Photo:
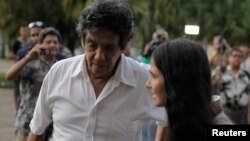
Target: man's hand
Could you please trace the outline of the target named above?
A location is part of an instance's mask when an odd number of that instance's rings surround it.
[[[40,135],[36,135],[31,132],[30,133],[28,137],[27,141],[44,141],[44,136],[45,138],[44,134]]]
[[[43,48],[41,44],[37,44],[27,53],[28,54],[24,57],[29,61],[33,60],[38,59],[39,55],[41,51],[41,48]]]
[[[167,141],[168,131],[168,127],[165,127],[157,126],[156,134],[155,141]]]
[[[222,80],[222,75],[219,71],[218,73],[216,73],[214,77],[212,79],[212,84],[214,85],[218,85]]]

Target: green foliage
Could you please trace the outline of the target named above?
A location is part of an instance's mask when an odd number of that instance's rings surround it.
[[[250,22],[250,18],[247,13],[250,13],[250,0],[171,0],[127,0],[134,12],[136,23],[136,27],[134,31],[134,38],[132,41],[134,47],[141,47],[150,40],[154,28],[159,25],[168,31],[171,39],[176,38],[184,35],[184,26],[187,24],[196,24],[200,26],[200,33],[197,37],[197,39],[205,38],[211,41],[212,37],[217,34],[220,34],[227,27],[226,37],[229,43],[233,45],[241,44],[242,43],[250,45]],[[18,26],[22,21],[30,22],[36,20],[42,20],[49,26],[54,26],[62,32],[64,40],[69,48],[72,42],[78,42],[75,33],[75,25],[77,22],[78,17],[81,11],[88,3],[92,2],[92,0],[41,0],[37,1],[31,0],[0,0],[0,32],[3,32],[4,37],[15,38],[18,33]],[[152,4],[156,6],[152,8]]]
[[[0,80],[5,80],[5,73],[4,72],[0,72]]]

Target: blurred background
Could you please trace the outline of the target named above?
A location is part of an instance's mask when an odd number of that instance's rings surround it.
[[[250,13],[250,0],[124,0],[128,2],[133,11],[136,23],[136,26],[134,30],[134,36],[130,44],[130,55],[131,57],[140,61],[142,57],[142,51],[145,46],[152,38],[153,33],[159,29],[167,32],[170,39],[181,37],[188,37],[202,44],[212,44],[213,36],[221,34],[229,42],[232,47],[243,43],[248,46],[250,46],[250,16],[247,15]],[[84,7],[94,0],[0,0],[0,97],[0,107],[2,107],[0,110],[0,141],[14,140],[14,126],[15,110],[13,104],[13,82],[4,80],[5,73],[15,62],[15,60],[9,58],[9,53],[14,40],[19,36],[19,26],[25,23],[27,24],[36,21],[42,21],[47,27],[52,26],[58,29],[61,33],[63,37],[63,45],[71,51],[73,55],[81,54],[83,51],[78,37],[75,31],[76,24],[81,11]],[[186,25],[194,25],[196,29],[191,29],[191,33],[185,30]]]
[[[204,40],[211,41],[213,36],[222,32],[226,27],[227,31],[226,37],[231,45],[237,44],[242,42],[250,44],[249,38],[250,36],[250,18],[247,13],[250,13],[250,0],[179,0],[127,0],[134,12],[136,23],[135,33],[132,42],[132,48],[136,48],[141,49],[151,38],[153,31],[155,31],[158,26],[168,31],[170,38],[171,39],[185,35],[184,30],[185,25],[198,25],[200,28],[200,33],[194,38],[197,40]],[[43,21],[48,26],[54,26],[63,34],[64,44],[67,47],[73,52],[80,47],[80,43],[75,32],[75,27],[79,15],[81,11],[91,0],[0,0],[0,57],[5,58],[12,40],[17,37],[20,24],[24,22]]]

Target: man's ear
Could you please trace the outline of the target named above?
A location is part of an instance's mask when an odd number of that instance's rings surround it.
[[[85,41],[83,37],[81,40],[81,46],[84,47],[85,43]]]

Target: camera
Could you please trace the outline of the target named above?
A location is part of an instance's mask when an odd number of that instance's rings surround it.
[[[52,50],[48,48],[41,48],[40,51],[40,55],[51,55],[52,54]]]
[[[218,50],[219,48],[219,53],[221,54],[225,54],[224,53],[226,49],[226,47],[223,40],[225,40],[223,36],[220,36],[219,43],[220,44]]]
[[[223,44],[222,43],[219,47],[219,50],[220,54],[224,54],[225,50],[226,50],[226,46]]]
[[[226,33],[228,30],[226,26],[220,34],[219,37],[219,49],[218,47],[219,51],[220,54],[224,54],[226,50],[226,48],[227,48],[225,43],[226,39],[225,37],[227,34]]]
[[[157,40],[153,41],[152,42],[151,40],[149,49],[147,53],[148,54],[143,55],[146,57],[150,57],[153,51],[162,43],[163,43],[163,41]]]

